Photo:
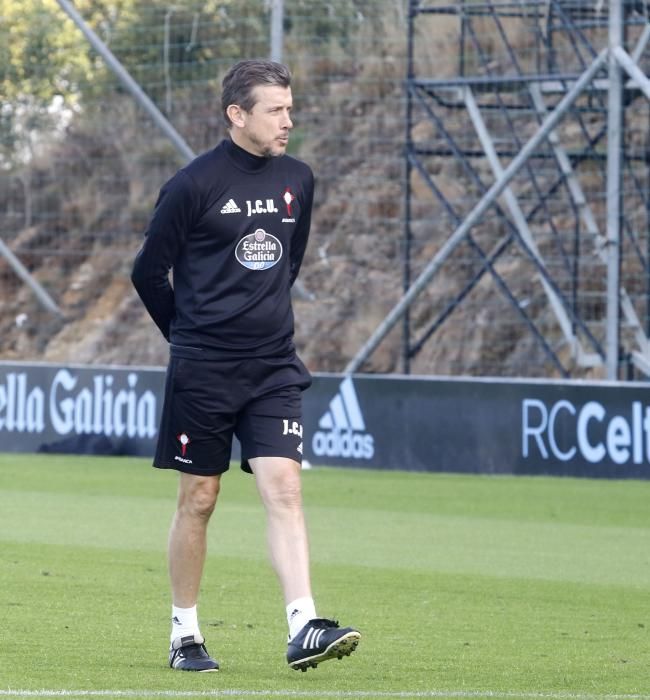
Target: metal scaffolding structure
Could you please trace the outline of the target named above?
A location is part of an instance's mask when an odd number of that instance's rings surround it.
[[[647,139],[644,150],[630,149],[625,141],[625,122],[638,102],[650,99],[650,83],[643,70],[650,33],[647,3],[613,0],[609,3],[568,0],[505,1],[465,0],[448,5],[422,0],[410,0],[408,28],[408,72],[406,83],[405,203],[403,296],[347,367],[348,373],[358,370],[400,319],[403,327],[403,368],[408,374],[412,361],[485,276],[489,276],[510,309],[542,348],[549,365],[558,376],[571,377],[573,368],[597,368],[609,379],[621,378],[621,367],[650,376],[650,218],[647,205],[650,176]],[[434,310],[427,326],[416,331],[410,317],[413,304],[462,245],[474,256],[470,272],[453,298]],[[456,23],[459,61],[453,75],[433,77],[424,73],[419,49],[427,39],[427,20],[444,17]],[[523,257],[554,320],[554,332],[541,328],[520,297],[511,277],[498,270],[505,254]],[[411,183],[417,176],[436,202],[428,230],[443,216],[452,232],[423,266],[416,230],[428,229]],[[457,202],[438,182],[438,174],[451,168],[472,198]],[[587,310],[585,301],[597,275],[604,276],[598,314]],[[422,140],[413,132],[427,122],[431,136]],[[646,214],[642,227],[630,214],[644,206]],[[584,185],[598,180],[598,189]],[[634,280],[626,274],[633,267]]]

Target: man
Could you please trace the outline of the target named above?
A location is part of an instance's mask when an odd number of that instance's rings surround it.
[[[206,553],[206,530],[218,496],[221,475],[228,470],[233,434],[241,442],[242,469],[253,474],[266,512],[270,556],[284,595],[289,629],[287,660],[291,668],[304,670],[328,659],[349,655],[359,643],[359,631],[317,616],[311,590],[307,534],[302,506],[300,474],[302,449],[301,392],[311,384],[310,375],[295,353],[290,289],[298,274],[309,234],[314,182],[310,168],[285,154],[292,125],[290,75],[286,67],[271,61],[247,60],[233,66],[223,80],[222,109],[230,137],[177,172],[162,188],[142,247],[135,260],[131,279],[149,313],[171,346],[164,403],[154,467],[178,469],[180,476],[177,506],[170,531],[168,554],[172,597],[171,668],[190,671],[216,671],[219,663],[209,656],[198,624],[197,601]],[[173,287],[167,275],[173,270]]]

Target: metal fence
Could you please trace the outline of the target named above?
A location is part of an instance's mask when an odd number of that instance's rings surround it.
[[[295,302],[298,348],[310,369],[339,371],[353,363],[367,371],[516,376],[605,376],[607,270],[594,235],[607,229],[607,72],[601,69],[557,127],[559,147],[546,138],[510,186],[520,214],[503,200],[487,210],[393,329],[362,360],[359,351],[499,176],[488,156],[490,142],[504,170],[608,41],[608,2],[419,2],[400,0],[298,0],[283,5],[282,56],[293,71],[296,119],[291,152],[310,163],[318,180],[311,240]],[[0,0],[2,103],[0,114],[0,240],[0,358],[157,365],[166,362],[166,347],[132,290],[127,276],[160,185],[185,159],[54,0]],[[195,153],[205,150],[225,136],[218,109],[220,77],[239,58],[270,55],[273,50],[273,1],[76,0],[72,5]],[[622,316],[617,375],[632,378],[641,371],[631,358],[648,324],[648,142],[650,110],[638,87],[630,81],[623,92],[622,205],[625,243],[621,248],[621,277],[633,315]],[[625,2],[623,47],[642,69],[648,64],[646,4]],[[570,188],[577,182],[595,222],[590,224]],[[550,285],[570,323],[568,334],[544,285]],[[534,241],[544,268],[530,256],[531,246],[521,246],[522,231]],[[579,339],[590,362],[580,362],[572,338]]]
[[[407,206],[405,214],[405,296],[347,369],[354,371],[399,317],[404,320],[404,363],[421,367],[443,364],[449,372],[483,371],[487,360],[515,374],[534,376],[605,376],[610,379],[644,377],[650,373],[648,333],[648,127],[650,84],[645,74],[650,54],[647,4],[626,3],[474,1],[446,5],[426,1],[410,3],[407,97]],[[447,66],[431,60],[431,39],[442,21],[456,25],[456,51]],[[442,218],[453,232],[432,244],[431,231]]]

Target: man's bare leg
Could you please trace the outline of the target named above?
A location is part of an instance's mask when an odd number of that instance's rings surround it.
[[[207,526],[215,506],[220,486],[220,475],[205,477],[180,473],[177,506],[169,533],[168,552],[168,561],[172,595],[172,621],[170,666],[181,670],[208,671],[217,670],[218,664],[207,654],[199,628],[196,608],[207,549]]]
[[[249,460],[255,476],[258,490],[266,511],[267,521],[267,537],[271,562],[280,582],[286,605],[297,599],[312,598],[310,578],[308,537],[302,503],[300,464],[291,459],[274,457],[260,457]]]
[[[358,645],[360,633],[351,627],[339,628],[338,623],[332,620],[317,618],[311,590],[308,537],[302,502],[300,463],[290,459],[273,457],[262,457],[249,460],[256,479],[257,487],[266,510],[269,546],[271,561],[280,581],[286,605],[290,639],[287,654],[287,660],[291,668],[304,671],[324,661],[349,655]]]
[[[187,608],[196,605],[207,549],[207,526],[215,506],[220,486],[220,476],[203,477],[190,474],[180,473],[177,506],[169,533],[168,558],[173,604],[179,607]]]

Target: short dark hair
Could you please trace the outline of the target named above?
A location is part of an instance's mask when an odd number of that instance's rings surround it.
[[[231,67],[223,79],[221,101],[223,117],[228,129],[233,125],[226,112],[229,105],[235,104],[245,111],[250,112],[256,103],[253,94],[253,88],[262,85],[274,85],[290,88],[291,76],[289,69],[283,64],[269,60],[257,59],[241,60]]]

